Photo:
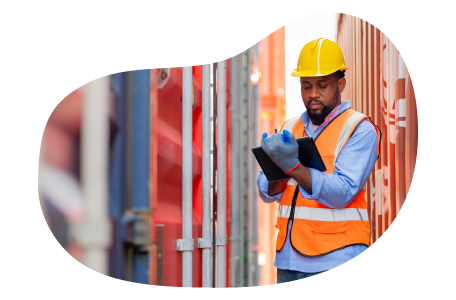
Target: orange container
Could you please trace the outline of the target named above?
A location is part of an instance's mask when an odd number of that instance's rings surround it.
[[[338,43],[345,55],[347,86],[341,100],[350,100],[353,108],[370,116],[382,131],[382,139],[380,156],[367,183],[367,190],[372,232],[371,269],[378,272],[377,287],[449,287],[453,284],[449,275],[455,263],[454,257],[446,250],[437,250],[436,237],[446,238],[441,229],[449,226],[446,218],[451,219],[447,209],[454,208],[454,201],[450,201],[452,192],[446,178],[451,178],[452,162],[444,158],[454,142],[442,128],[451,128],[450,122],[456,103],[455,91],[450,82],[456,82],[456,63],[450,49],[454,49],[455,21],[456,14],[446,13],[338,13]],[[441,199],[438,205],[432,205],[434,201],[428,198]],[[437,208],[445,207],[445,213],[437,213]],[[433,118],[431,111],[437,113]],[[433,156],[430,164],[429,155]]]

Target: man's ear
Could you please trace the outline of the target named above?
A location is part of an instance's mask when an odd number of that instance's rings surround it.
[[[345,77],[340,79],[339,78],[338,83],[339,93],[342,93],[344,90],[346,85],[346,81]]]

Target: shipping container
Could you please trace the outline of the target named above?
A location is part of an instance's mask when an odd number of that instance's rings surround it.
[[[108,168],[100,180],[107,183],[99,185],[100,190],[107,189],[106,216],[98,215],[109,220],[110,235],[104,238],[108,244],[102,256],[107,265],[97,270],[115,278],[141,283],[169,286],[182,286],[182,252],[176,249],[176,241],[182,238],[182,120],[183,68],[163,68],[148,70],[139,70],[114,74],[106,77],[105,87],[108,92],[107,110],[96,117],[109,123],[108,129],[105,133],[107,146],[106,157]],[[217,147],[213,148],[217,123],[217,112],[214,108],[220,95],[216,64],[211,65],[211,169],[212,175],[211,222],[217,221],[217,172],[226,172],[226,235],[228,239],[226,246],[226,286],[239,287],[272,284],[276,283],[276,269],[272,263],[275,252],[277,204],[264,204],[259,197],[256,183],[259,167],[250,149],[259,145],[261,132],[273,132],[274,128],[285,121],[285,29],[281,28],[250,48],[226,61],[226,165],[222,168],[216,165]],[[65,249],[81,262],[86,264],[85,255],[88,246],[83,244],[84,232],[73,229],[87,221],[84,176],[80,169],[83,164],[81,152],[84,135],[81,124],[87,112],[83,111],[90,93],[86,85],[76,90],[63,100],[52,114],[43,135],[41,165],[60,170],[59,176],[71,178],[72,194],[70,189],[58,195],[41,186],[40,197],[45,215],[53,233]],[[202,236],[202,66],[193,66],[192,74],[192,237],[196,244],[192,252],[192,287],[202,287],[202,249],[197,246],[197,239]],[[52,203],[66,203],[72,198],[76,199],[72,208],[65,210],[63,204],[54,209]],[[216,263],[211,264],[212,277],[216,281]],[[40,171],[40,177],[46,179],[49,187],[49,176]]]
[[[377,287],[449,287],[453,285],[451,277],[455,263],[451,248],[439,243],[451,233],[441,228],[451,228],[451,212],[454,208],[450,180],[455,161],[446,158],[455,142],[448,135],[451,130],[451,116],[455,113],[456,97],[455,87],[456,77],[456,15],[452,13],[339,13],[337,41],[345,57],[347,86],[341,100],[350,100],[353,108],[369,116],[382,132],[380,156],[367,183],[367,190],[372,232],[371,269],[378,272]]]

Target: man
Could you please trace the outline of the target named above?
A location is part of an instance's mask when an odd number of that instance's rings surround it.
[[[351,109],[349,101],[341,102],[341,95],[346,85],[344,57],[341,50],[337,44],[329,40],[320,38],[305,45],[300,54],[297,67],[291,75],[300,78],[301,94],[306,110],[303,114],[284,123],[280,132],[269,137],[264,133],[262,137],[262,147],[268,155],[291,179],[282,181],[269,182],[261,171],[257,180],[260,196],[264,202],[271,203],[275,201],[280,203],[277,222],[278,232],[274,264],[277,268],[277,284],[315,275],[338,266],[357,256],[369,246],[370,230],[364,186],[378,157],[378,146],[380,142],[380,131],[367,116]],[[298,159],[298,146],[295,139],[310,135],[314,140],[327,170],[323,172],[303,166]]]

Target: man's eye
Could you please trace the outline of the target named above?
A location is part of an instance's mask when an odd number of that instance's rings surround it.
[[[323,89],[327,88],[327,86],[320,86],[321,89]]]

